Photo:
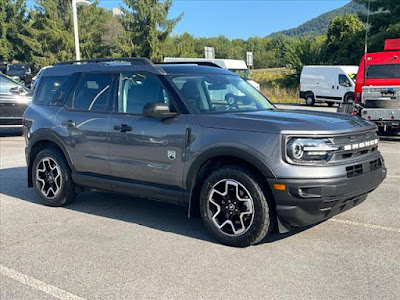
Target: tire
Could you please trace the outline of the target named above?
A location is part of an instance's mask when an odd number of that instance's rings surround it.
[[[262,240],[272,229],[275,223],[274,210],[272,199],[260,179],[249,170],[239,166],[226,166],[212,172],[205,180],[201,189],[200,198],[200,210],[203,222],[208,231],[220,242],[223,244],[236,247],[247,247]],[[236,197],[237,193],[240,197]]]
[[[344,103],[354,102],[354,94],[346,94],[344,98]]]
[[[32,167],[32,173],[33,185],[40,200],[44,205],[56,207],[64,206],[72,202],[76,197],[75,185],[74,184],[71,177],[71,171],[63,154],[58,150],[54,148],[45,148],[38,153],[34,160]]]
[[[315,99],[313,94],[311,93],[307,93],[305,97],[306,105],[309,106],[314,106],[315,102]]]
[[[336,102],[326,102],[329,107],[333,107],[335,103]]]

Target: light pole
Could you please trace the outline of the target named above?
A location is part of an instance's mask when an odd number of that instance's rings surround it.
[[[78,25],[77,10],[77,6],[78,4],[85,5],[90,5],[91,3],[90,1],[86,0],[72,0],[73,21],[74,25],[74,30],[75,44],[76,60],[81,60],[80,53],[79,42]]]

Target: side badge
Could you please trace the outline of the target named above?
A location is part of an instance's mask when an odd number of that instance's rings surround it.
[[[168,150],[168,158],[171,160],[175,160],[176,156],[176,151]]]

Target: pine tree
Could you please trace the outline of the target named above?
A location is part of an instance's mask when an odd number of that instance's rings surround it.
[[[167,38],[169,36],[173,29],[183,16],[183,13],[176,18],[168,19],[168,14],[172,5],[172,0],[158,1],[160,0],[123,0],[128,8],[122,8],[123,14],[122,23],[127,33],[127,37],[131,43],[131,49],[127,55],[132,56],[140,56],[147,57],[153,60],[162,60],[162,44]]]
[[[24,62],[28,60],[29,50],[23,38],[29,29],[29,24],[27,15],[26,0],[0,0],[0,61],[9,61],[16,60]]]

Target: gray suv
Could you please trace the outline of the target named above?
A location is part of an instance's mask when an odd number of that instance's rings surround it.
[[[276,227],[281,232],[323,221],[363,202],[369,193],[378,187],[387,174],[378,146],[378,138],[374,123],[353,116],[330,113],[279,110],[243,79],[231,72],[214,66],[187,64],[154,64],[146,58],[104,59],[59,64],[44,71],[33,96],[33,103],[25,112],[24,128],[29,187],[34,187],[41,201],[49,206],[62,206],[71,203],[81,190],[108,191],[187,206],[189,216],[200,214],[206,227],[215,238],[226,245],[244,247],[259,242]]]

